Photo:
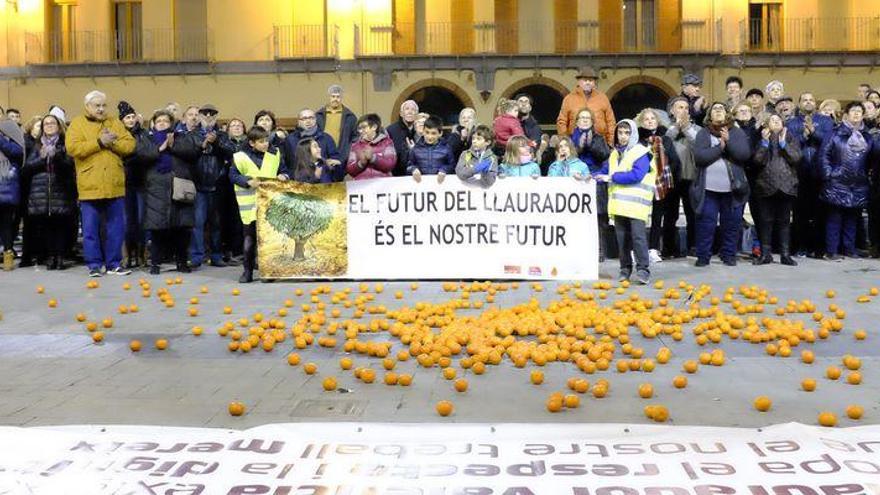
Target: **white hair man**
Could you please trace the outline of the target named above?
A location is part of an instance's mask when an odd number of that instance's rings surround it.
[[[125,182],[123,158],[135,150],[135,140],[119,119],[107,113],[107,95],[96,90],[88,93],[84,99],[85,113],[72,121],[66,135],[67,152],[75,159],[76,179],[79,200],[81,207],[84,255],[90,277],[100,277],[104,268],[108,274],[126,275],[131,272],[121,267],[122,249],[125,231],[125,214],[124,210]]]
[[[393,142],[397,156],[397,164],[393,171],[393,176],[401,176],[406,175],[406,168],[410,146],[407,141],[412,142],[415,138],[415,121],[419,111],[419,105],[413,100],[406,100],[400,105],[399,112],[399,117],[397,121],[387,127],[386,130]]]

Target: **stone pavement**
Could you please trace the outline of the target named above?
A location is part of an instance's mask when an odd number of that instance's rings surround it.
[[[412,360],[399,364],[397,371],[415,373],[412,387],[382,385],[380,360],[352,355],[356,367],[370,364],[379,371],[375,384],[365,385],[337,366],[343,350],[314,347],[299,352],[303,360],[317,363],[320,371],[311,377],[286,362],[292,339],[279,343],[274,352],[230,353],[215,330],[231,318],[251,317],[257,311],[273,318],[286,297],[297,302],[286,319],[288,328],[298,316],[311,288],[324,283],[279,282],[238,285],[236,268],[206,268],[183,277],[184,283],[171,288],[177,306],[165,309],[154,293],[174,271],[153,278],[145,273],[99,279],[100,288],[87,291],[85,271],[80,267],[57,273],[28,268],[0,274],[0,424],[26,426],[68,424],[134,424],[244,428],[269,423],[311,421],[433,422],[646,422],[642,409],[648,402],[668,405],[673,424],[753,427],[795,421],[813,425],[820,410],[833,410],[843,426],[857,424],[845,418],[845,406],[856,402],[865,408],[863,424],[880,422],[880,296],[868,304],[856,304],[857,296],[880,284],[880,261],[850,260],[838,263],[802,259],[800,267],[741,265],[733,269],[716,263],[700,271],[682,259],[652,266],[655,280],[711,285],[719,297],[726,286],[757,285],[767,288],[782,301],[812,299],[823,312],[831,301],[847,311],[844,331],[812,346],[818,357],[812,367],[800,363],[798,347],[789,359],[769,358],[761,346],[724,340],[727,364],[722,368],[702,367],[684,391],[670,386],[684,359],[695,359],[700,351],[689,331],[682,342],[648,340],[631,331],[634,342],[652,356],[662,344],[673,348],[673,359],[650,374],[605,372],[587,378],[591,381],[607,375],[613,386],[605,399],[584,398],[581,408],[554,415],[545,411],[545,399],[554,390],[565,390],[566,378],[583,375],[571,364],[553,363],[545,367],[546,381],[540,388],[529,384],[529,368],[516,370],[508,360],[479,377],[467,372],[471,390],[458,395],[436,369],[425,370]],[[441,282],[422,282],[415,293],[408,282],[388,282],[375,302],[394,308],[420,301],[448,301]],[[825,367],[848,352],[862,357],[863,384],[858,386],[823,379]],[[518,289],[497,294],[497,306],[511,306],[535,296],[544,304],[556,298],[555,283],[544,283],[545,291],[535,294],[525,281]],[[98,346],[73,315],[84,312],[92,322],[111,316],[115,323]],[[435,402],[450,399],[456,406],[455,415],[441,420],[434,411]],[[757,395],[771,395],[774,409],[761,415],[751,407]],[[331,373],[349,393],[322,391],[321,379]],[[646,402],[635,395],[638,383],[653,382],[656,398]],[[235,418],[226,413],[229,401],[240,400],[249,407],[246,416]],[[798,384],[805,377],[815,377],[820,385],[815,393],[801,392]],[[137,282],[140,277],[152,282],[153,298],[142,299]],[[199,317],[187,317],[188,298],[199,296]],[[116,309],[121,304],[140,304],[137,314],[119,315]],[[168,351],[156,351],[151,344],[160,337],[169,339]],[[661,293],[650,286],[630,289],[657,299]],[[134,355],[127,346],[135,338],[144,342],[144,350]],[[851,335],[859,327],[868,331],[868,339],[858,343]],[[356,294],[358,282],[329,282],[336,291],[350,285]],[[616,274],[615,260],[601,267],[604,274]],[[197,337],[189,332],[193,325],[203,326],[205,333]],[[839,294],[833,301],[823,296],[828,287]],[[48,309],[48,298],[58,299],[58,308]],[[394,300],[397,289],[405,292],[405,301]],[[221,313],[226,304],[234,308],[231,317]],[[305,288],[305,296],[295,297],[296,288]],[[198,293],[201,285],[209,286],[209,294]],[[126,281],[132,285],[130,292],[120,289]],[[235,286],[241,289],[241,296],[230,295]],[[36,294],[37,285],[45,286],[45,294]]]

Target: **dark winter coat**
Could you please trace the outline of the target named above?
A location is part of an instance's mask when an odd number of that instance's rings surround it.
[[[18,205],[20,200],[20,174],[23,160],[24,150],[19,144],[0,132],[0,204],[13,205]]]
[[[540,144],[542,132],[540,125],[533,116],[530,115],[520,120],[521,126],[527,138],[531,141]]]
[[[466,139],[462,139],[462,134],[463,127],[459,125],[456,125],[451,132],[444,136],[456,161],[458,160],[463,152],[471,147],[474,127],[468,135]]]
[[[592,129],[582,130],[577,126],[571,136],[572,141],[578,149],[578,158],[586,164],[589,168],[591,173],[597,173],[602,167],[603,163],[607,160],[610,155],[610,150],[604,136],[595,132],[591,133],[592,138],[588,138],[584,147],[579,147],[581,136],[585,133],[590,133]]]
[[[212,192],[216,190],[218,182],[227,172],[226,168],[227,160],[236,150],[224,132],[215,129],[217,137],[213,143],[208,143],[205,148],[201,148],[201,144],[207,136],[207,131],[200,128],[195,133],[200,152],[195,169],[194,181],[198,192]]]
[[[194,180],[196,164],[201,152],[200,141],[197,132],[181,133],[177,132],[171,150],[164,152],[172,154],[172,170],[168,173],[160,173],[156,167],[159,157],[159,146],[150,142],[150,146],[144,149],[140,161],[146,165],[145,174],[145,209],[142,227],[146,230],[158,230],[176,228],[191,228],[194,224],[194,205],[172,200],[173,177]]]
[[[694,162],[697,169],[697,176],[691,186],[690,195],[694,211],[698,213],[702,211],[706,188],[706,169],[718,159],[723,158],[727,165],[735,207],[741,206],[748,200],[749,192],[749,186],[744,167],[752,155],[747,135],[740,128],[729,125],[729,139],[724,149],[712,145],[710,131],[706,128],[701,128],[695,139],[693,147]]]
[[[349,155],[351,145],[358,137],[357,128],[357,116],[348,108],[343,106],[340,131],[340,138],[336,146],[338,150],[338,158],[344,165],[345,161]],[[323,107],[315,112],[317,127],[324,132],[326,120],[326,107]],[[330,136],[335,141],[336,137]]]
[[[798,165],[803,157],[796,137],[791,133],[787,133],[784,141],[780,142],[777,135],[771,136],[769,141],[761,140],[754,155],[755,177],[753,193],[757,197],[771,197],[778,191],[796,198],[798,189]]]
[[[420,170],[422,175],[433,175],[443,172],[447,174],[453,174],[456,163],[454,159],[447,143],[441,139],[436,143],[432,145],[428,145],[423,138],[419,140],[409,153],[409,162],[407,166],[407,174],[411,176],[416,169]]]
[[[324,160],[338,160],[340,164],[333,167],[330,171],[333,182],[339,182],[345,177],[345,165],[346,159],[341,158],[340,154],[335,142],[331,136],[319,129],[311,136],[301,136],[301,129],[296,129],[288,135],[281,154],[287,158],[286,168],[293,169],[295,165],[296,155],[296,149],[300,141],[310,138],[315,139],[319,145],[321,150],[321,155]]]
[[[819,151],[825,138],[834,132],[834,122],[830,117],[814,112],[813,116],[814,132],[808,137],[804,137],[804,131],[805,115],[798,114],[786,123],[788,133],[796,138],[801,150],[802,158],[798,165],[800,177],[818,180],[821,176],[821,168],[819,162]]]
[[[409,127],[404,123],[402,119],[398,119],[397,121],[386,128],[386,131],[393,142],[397,158],[397,162],[393,171],[393,176],[404,176],[408,174],[407,169],[407,165],[410,157],[408,157],[410,149],[407,143],[407,139],[415,141],[414,127]]]
[[[134,152],[123,159],[123,163],[125,171],[125,183],[126,189],[131,189],[139,191],[143,190],[145,177],[146,165],[140,161],[140,158],[146,148],[153,145],[150,140],[149,130],[138,125],[133,129],[129,130],[130,134],[134,137],[136,143]]]
[[[823,183],[821,188],[820,199],[832,205],[847,208],[862,208],[867,206],[869,193],[868,170],[867,166],[872,146],[872,138],[868,131],[864,129],[854,132],[861,132],[867,146],[865,150],[858,152],[851,151],[847,143],[854,131],[847,125],[841,124],[824,140],[820,152],[820,162]]]
[[[76,183],[74,161],[67,153],[62,137],[57,142],[55,148],[55,155],[51,158],[44,158],[39,155],[43,145],[40,141],[36,141],[35,146],[30,152],[22,172],[22,179],[30,183],[30,191],[27,200],[27,213],[32,216],[52,216],[71,215],[75,212]]]

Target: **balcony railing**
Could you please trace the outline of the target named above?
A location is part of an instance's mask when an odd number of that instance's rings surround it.
[[[292,58],[337,58],[339,53],[339,46],[338,25],[294,25],[292,26],[273,26],[273,47],[275,59]]]
[[[497,54],[543,54],[547,53],[568,54],[591,53],[716,52],[721,50],[721,22],[704,19],[667,20],[659,19],[654,23],[640,26],[636,29],[623,23],[591,20],[584,21],[544,22],[537,21],[506,23],[452,23],[396,24],[355,26],[355,56],[407,56]]]
[[[740,22],[740,36],[743,52],[819,52],[842,51],[871,51],[880,50],[880,17],[855,17],[851,18],[814,18],[784,19],[776,22],[760,19],[744,20]]]
[[[27,64],[132,62],[149,61],[206,61],[212,59],[211,30],[203,30],[149,29],[149,30],[124,32],[112,31],[25,32],[25,55]]]

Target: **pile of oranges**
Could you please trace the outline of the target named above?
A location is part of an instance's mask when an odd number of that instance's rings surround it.
[[[281,347],[290,366],[299,366],[302,361],[297,351],[319,348],[349,353],[339,361],[339,367],[366,385],[379,381],[389,386],[410,386],[414,376],[396,371],[399,363],[413,360],[418,368],[437,371],[455,393],[466,393],[471,387],[466,375],[482,376],[508,361],[514,368],[529,369],[529,384],[540,388],[545,382],[544,368],[552,364],[569,366],[577,374],[566,382],[571,393],[553,392],[546,401],[546,410],[555,413],[580,407],[584,395],[600,400],[611,393],[610,375],[642,372],[646,378],[658,367],[670,364],[674,352],[666,344],[650,355],[639,343],[654,340],[680,342],[688,338],[706,350],[695,356],[678,356],[683,374],[673,378],[670,389],[686,389],[689,375],[698,376],[701,367],[724,367],[728,361],[722,345],[735,341],[760,347],[771,358],[786,359],[799,354],[802,364],[809,366],[817,360],[811,345],[842,333],[847,312],[833,302],[824,308],[810,300],[782,300],[759,286],[729,287],[717,294],[711,286],[659,280],[653,286],[657,297],[629,291],[629,282],[564,283],[555,287],[556,298],[543,305],[534,296],[511,307],[496,306],[496,298],[520,289],[519,282],[446,282],[441,286],[449,298],[442,303],[418,302],[390,308],[376,302],[376,296],[385,293],[385,285],[364,283],[338,290],[326,283],[307,291],[296,287],[275,311],[234,318],[232,306],[222,307],[225,320],[216,330],[231,353],[246,354],[259,348],[268,354]],[[840,364],[846,369],[845,383],[856,386],[862,382],[860,359],[847,355]],[[166,279],[166,286],[155,290],[157,300],[168,309],[177,305],[171,289],[183,279]],[[659,403],[645,407],[645,416],[660,423],[671,418],[669,409]],[[642,399],[655,398],[655,385],[646,381],[638,386],[633,395]],[[82,312],[76,316],[98,343],[105,337]],[[320,378],[323,390],[337,391],[339,379],[329,374]],[[201,316],[199,297],[189,297],[187,312],[193,318]],[[763,412],[773,407],[771,397],[762,396],[754,400],[754,408]],[[829,366],[824,375],[831,381],[845,377],[840,366]],[[438,415],[453,415],[454,407],[447,400],[437,404]],[[810,393],[818,387],[815,379],[807,377],[799,384],[802,390]],[[144,279],[139,281],[143,298],[151,298],[154,290]],[[863,413],[859,405],[848,407],[846,416],[857,420]],[[120,316],[140,311],[134,304],[118,306]],[[308,362],[301,367],[307,375],[318,375],[318,366]],[[819,424],[837,424],[831,412],[823,412]],[[543,284],[532,283],[522,287],[536,294],[544,291]],[[861,328],[852,334],[857,341],[868,340],[869,334]],[[100,322],[106,330],[115,325],[109,316]],[[872,286],[863,297],[874,298],[880,291]],[[156,340],[156,349],[167,349],[167,339]],[[141,342],[131,341],[131,352],[141,351]],[[355,366],[355,360],[376,363],[376,370],[369,365]],[[397,290],[392,298],[404,300],[404,291]],[[823,295],[832,300],[838,295],[831,289]],[[202,326],[193,326],[192,334],[202,335]],[[597,373],[606,377],[590,381],[589,377]],[[239,296],[242,290],[234,288],[231,296]],[[199,293],[208,294],[208,287],[202,286]],[[411,292],[420,287],[413,282]],[[385,370],[379,379],[377,369]]]

